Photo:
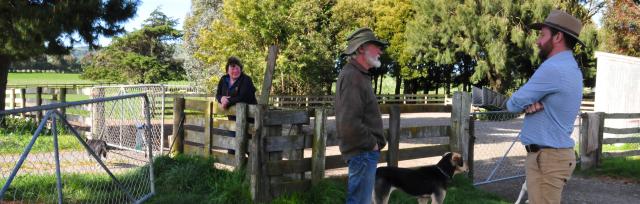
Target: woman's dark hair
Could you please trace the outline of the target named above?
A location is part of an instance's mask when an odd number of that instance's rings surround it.
[[[242,72],[243,66],[241,61],[238,57],[234,56],[232,56],[228,58],[227,63],[225,67],[225,72],[228,72],[228,68],[233,65],[236,65],[240,67],[240,68]]]

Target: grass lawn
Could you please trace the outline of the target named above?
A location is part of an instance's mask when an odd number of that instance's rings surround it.
[[[92,84],[97,83],[92,81],[80,79],[80,74],[66,73],[9,73],[8,78],[8,85],[15,85],[38,84]]]
[[[598,168],[594,168],[587,170],[576,171],[579,174],[589,176],[603,176],[620,179],[630,179],[636,182],[640,182],[640,156],[630,156],[626,157],[608,157],[603,159],[601,164]],[[624,143],[626,144],[614,145],[603,145],[603,150],[606,152],[622,151],[635,150],[640,150],[640,144],[636,143]],[[640,133],[634,136],[640,137]]]

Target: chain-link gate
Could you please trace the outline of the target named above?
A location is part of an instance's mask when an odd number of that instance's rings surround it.
[[[141,85],[96,86],[92,88],[92,98],[97,98],[139,93],[146,93],[150,101],[151,121],[151,134],[154,150],[159,155],[164,153],[166,134],[171,132],[169,129],[172,123],[168,122],[169,126],[165,126],[165,115],[172,115],[166,111],[172,109],[166,107],[173,104],[173,99],[165,96],[169,94],[187,94],[198,93],[197,88],[192,86],[165,85],[163,84],[143,84]],[[132,127],[124,127],[112,128],[96,132],[92,137],[97,138],[101,138],[111,145],[123,148],[137,149],[133,140],[128,141],[123,138],[136,138],[135,135],[140,127]],[[109,120],[125,120],[124,115],[121,115],[116,111],[114,116],[110,117],[111,119],[104,117],[105,111],[110,111],[103,107],[98,106],[92,109],[92,123],[109,123]],[[126,109],[135,108],[128,104],[122,103],[110,108],[115,109],[120,109],[123,113]]]
[[[0,203],[140,203],[154,195],[152,160],[153,156],[151,138],[149,102],[144,93],[55,104],[10,110],[0,112],[0,182],[2,186],[0,193]],[[133,146],[140,149],[122,148],[108,145],[105,141],[96,138],[87,140],[88,133],[116,128],[120,127],[136,128],[136,138],[123,138],[123,140],[134,141]],[[104,120],[109,122],[88,125],[80,120],[69,119],[64,112],[88,116],[90,112],[85,110],[87,106],[104,108]],[[116,109],[119,104],[130,104],[130,107],[142,107],[122,110]],[[125,118],[121,120],[114,120],[114,118]]]
[[[474,185],[480,185],[509,179],[525,177],[525,166],[526,152],[520,143],[519,134],[523,123],[523,119],[520,114],[502,111],[489,111],[487,112],[473,112],[471,119],[473,122],[475,140],[474,151]]]
[[[471,117],[475,139],[474,152],[474,185],[482,185],[511,179],[520,178],[525,176],[525,162],[527,153],[520,141],[519,135],[523,124],[524,118],[524,114],[502,111],[489,111],[485,112],[474,112]],[[577,117],[571,137],[577,144],[580,139],[580,118]]]

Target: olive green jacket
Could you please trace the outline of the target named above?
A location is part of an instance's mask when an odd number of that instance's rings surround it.
[[[368,71],[358,64],[355,60],[352,60],[344,66],[338,77],[336,89],[335,104],[337,135],[340,140],[340,150],[345,161],[358,154],[367,151],[372,151],[377,143],[380,150],[386,145],[386,141],[383,135],[383,127],[381,115],[376,96],[373,90],[371,82],[371,77]]]

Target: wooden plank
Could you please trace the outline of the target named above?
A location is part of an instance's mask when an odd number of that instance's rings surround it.
[[[267,176],[274,176],[286,174],[297,173],[301,173],[311,171],[311,158],[305,158],[303,159],[293,160],[289,160],[271,161],[267,162]]]
[[[250,145],[250,152],[251,154],[249,163],[250,163],[249,169],[251,169],[250,174],[250,189],[253,200],[257,202],[266,202],[269,196],[269,180],[266,175],[266,165],[264,165],[268,159],[268,155],[264,151],[262,140],[263,135],[266,135],[267,131],[262,123],[263,114],[266,110],[266,105],[258,105],[256,111],[256,134],[252,137]]]
[[[193,131],[197,132],[201,132],[204,133],[205,131],[205,127],[198,125],[187,124],[183,126],[185,130]]]
[[[204,145],[204,136],[205,136],[203,132],[189,130],[185,130],[185,141],[188,140],[194,142],[203,143]]]
[[[401,105],[400,108],[401,113],[413,113],[432,112],[451,112],[452,105],[445,105],[423,104],[411,104],[409,105]],[[390,112],[390,106],[393,104],[380,104],[379,106],[382,114],[389,114]]]
[[[190,99],[189,100],[185,100],[185,110],[198,111],[199,111],[203,112],[207,110],[207,105],[209,102],[207,101]]]
[[[213,151],[215,150],[211,149],[211,156],[213,156],[216,160],[216,162],[236,167],[235,156],[233,155],[231,155],[225,152]]]
[[[280,182],[273,184],[272,185],[271,194],[275,197],[282,195],[288,195],[294,192],[303,192],[311,188],[311,181],[309,180],[296,180],[294,181]]]
[[[204,155],[203,151],[202,150],[202,146],[205,144],[197,143],[193,143],[185,141],[184,146],[184,154],[193,155]]]
[[[213,122],[212,128],[221,129],[232,131],[235,131],[236,129],[236,121],[233,121],[225,119],[214,119]]]
[[[604,127],[604,133],[619,134],[629,134],[640,133],[640,127],[630,128],[616,128]]]
[[[201,150],[204,145],[203,143],[195,141],[186,140],[184,141],[185,147],[186,149],[186,146],[191,146],[188,148],[192,148],[197,147],[196,149],[198,152],[202,152]]]
[[[315,116],[314,133],[313,137],[312,150],[311,164],[312,170],[311,175],[313,184],[317,184],[324,178],[325,172],[326,141],[327,136],[325,127],[327,118],[326,116],[326,112],[324,108],[316,109]]]
[[[400,138],[428,138],[433,137],[450,136],[451,134],[451,126],[447,125],[441,125],[437,126],[430,126],[408,127],[404,127],[400,128]]]
[[[266,113],[266,115],[264,119],[264,124],[268,126],[276,125],[289,124],[309,124],[309,117],[307,112],[305,111],[278,110],[271,110]]]
[[[605,118],[608,119],[623,119],[636,118],[640,118],[640,113],[605,113]]]
[[[603,152],[602,155],[604,157],[620,157],[635,156],[640,155],[640,150],[628,150],[630,151],[612,152]]]
[[[603,140],[603,144],[608,144],[625,143],[640,143],[640,137],[626,137],[622,138],[604,138]]]
[[[217,135],[213,134],[211,138],[211,146],[213,146],[226,149],[236,149],[236,140],[234,137],[230,137]]]
[[[290,136],[272,136],[265,138],[265,147],[267,152],[281,151],[290,150],[295,150],[307,148],[310,148],[312,143],[312,139],[310,135],[292,135]]]
[[[444,145],[439,145],[429,146],[419,147],[400,149],[399,154],[399,161],[408,160],[422,158],[437,156],[441,156],[445,153],[450,151],[450,145],[446,144],[442,144]]]

